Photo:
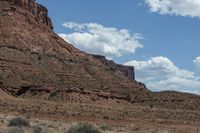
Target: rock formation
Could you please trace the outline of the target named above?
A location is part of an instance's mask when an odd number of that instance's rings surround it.
[[[97,123],[107,123],[119,127],[119,123],[123,123],[123,129],[127,129],[129,124],[132,133],[145,124],[149,130],[148,124],[155,125],[158,130],[157,124],[159,125],[172,126],[174,130],[174,124],[181,125],[181,130],[187,124],[186,128],[195,125],[199,128],[200,122],[200,97],[195,95],[170,91],[160,92],[152,92],[146,88],[144,84],[135,80],[134,67],[119,65],[112,61],[108,61],[105,57],[97,55],[90,55],[75,48],[52,31],[53,27],[46,8],[38,4],[33,0],[0,0],[0,113],[4,114],[29,116],[35,118],[54,120],[62,120],[62,122],[69,122],[69,120],[74,120],[77,122],[87,121]],[[3,121],[2,125],[6,125]],[[187,132],[185,130],[179,132]]]
[[[63,40],[55,33],[51,29],[47,23],[47,19],[50,22],[46,8],[40,5],[35,3],[35,1],[17,0],[0,0],[0,88],[3,88],[4,92],[19,97],[26,97],[41,98],[48,99],[52,93],[58,92],[57,100],[67,101],[71,94],[69,93],[77,93],[77,95],[88,95],[108,99],[110,98],[126,100],[130,102],[140,102],[145,105],[154,104],[152,101],[157,101],[161,107],[170,95],[169,102],[174,101],[181,103],[187,100],[180,100],[172,99],[175,93],[157,93],[155,94],[149,91],[142,83],[135,81],[134,67],[120,65],[106,59],[105,57],[97,55],[90,55],[79,50]],[[184,95],[180,94],[180,98]]]
[[[113,69],[122,73],[127,77],[130,79],[135,80],[135,76],[134,67],[132,66],[126,66],[118,64],[117,64],[111,60],[107,60],[104,56],[98,55],[91,55],[94,57],[98,59],[104,64],[112,69]]]
[[[31,97],[28,94],[34,93],[33,97],[37,97],[43,93],[44,97],[49,95],[56,90],[63,90],[76,89],[81,90],[75,93],[85,92],[89,92],[93,95],[106,93],[108,98],[109,97],[132,100],[137,99],[148,99],[150,91],[142,84],[134,80],[134,68],[118,65],[111,61],[107,61],[106,59],[100,60],[96,57],[90,55],[75,48],[66,42],[51,30],[52,26],[51,22],[48,16],[48,10],[43,6],[38,4],[33,0],[1,0],[0,3],[0,76],[0,80],[7,89],[7,92],[15,96]],[[68,91],[60,91],[59,95],[63,95],[63,92],[68,93]]]
[[[53,25],[50,18],[48,16],[48,10],[46,9],[47,8],[37,3],[36,2],[35,0],[8,0],[13,3],[13,4],[28,10],[34,14],[41,22],[51,29],[53,29]]]

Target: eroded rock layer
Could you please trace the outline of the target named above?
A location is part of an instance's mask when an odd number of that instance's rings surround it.
[[[53,29],[53,25],[50,18],[48,16],[48,12],[47,8],[35,2],[37,1],[34,0],[6,0],[12,2],[13,4],[21,7],[28,10],[33,14],[43,23],[51,29]],[[7,1],[5,0],[0,0],[3,1]],[[16,10],[15,8],[12,10]]]
[[[62,102],[73,101],[80,103],[84,102],[87,103],[108,102],[109,100],[118,102],[123,101],[127,101],[132,104],[139,104],[143,106],[177,109],[188,109],[199,110],[200,97],[195,95],[186,94],[174,92],[169,92],[153,93],[148,90],[143,83],[140,83],[134,80],[135,79],[134,68],[117,64],[112,61],[108,61],[102,56],[90,55],[77,49],[62,39],[52,31],[52,25],[48,16],[48,12],[46,8],[32,1],[14,0],[0,0],[0,82],[1,94],[5,95],[5,93],[16,97],[58,101]]]
[[[104,64],[107,66],[108,66],[112,69],[118,71],[122,73],[127,77],[132,80],[135,80],[135,76],[134,67],[132,66],[126,66],[119,64],[117,64],[111,60],[107,60],[104,56],[98,55],[91,55],[94,57],[98,59]]]
[[[148,99],[151,95],[149,90],[145,86],[145,85],[134,80],[134,69],[113,63],[105,63],[107,60],[102,61],[93,56],[83,52],[75,48],[66,42],[53,32],[51,22],[48,16],[48,12],[46,8],[38,4],[33,0],[1,0],[0,3],[0,80],[7,89],[7,92],[15,96],[32,97],[48,99],[53,92],[58,92],[57,98],[53,98],[56,100],[67,99],[67,95],[63,98],[58,98],[65,93],[69,93],[68,89],[74,92],[72,93],[89,94],[98,97],[133,100]],[[78,94],[77,96],[71,99],[78,99]],[[116,65],[109,65],[114,64]]]

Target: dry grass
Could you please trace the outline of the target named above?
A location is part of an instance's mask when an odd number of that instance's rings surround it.
[[[0,115],[0,133],[63,133],[67,131],[72,127],[78,123],[74,122],[76,123],[66,123],[54,121],[45,120],[33,119],[28,119],[29,123],[30,123],[30,127],[16,127],[18,126],[13,127],[9,127],[9,121],[14,118],[17,118],[14,116],[4,115]],[[97,129],[103,133],[200,133],[199,129],[195,128],[186,127],[180,128],[182,127],[152,127],[146,127],[139,125],[132,125],[127,127],[123,126],[109,125],[102,124],[100,125],[96,125],[94,124]]]

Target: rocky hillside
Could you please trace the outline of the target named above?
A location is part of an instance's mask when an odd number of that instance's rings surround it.
[[[90,55],[75,48],[62,39],[53,31],[53,27],[50,19],[48,16],[48,10],[41,5],[36,3],[35,0],[0,0],[0,78],[1,84],[6,92],[15,96],[32,97],[41,98],[41,93],[45,99],[53,92],[58,92],[58,96],[57,100],[60,100],[59,95],[65,95],[70,92],[79,93],[86,93],[97,96],[104,97],[113,97],[123,99],[133,100],[134,98],[139,99],[149,99],[150,95],[150,91],[146,88],[144,84],[136,82],[134,76],[134,68],[115,64],[114,62],[108,61],[104,58],[102,61],[96,56]]]
[[[170,126],[170,132],[176,131],[181,133],[186,132],[190,133],[199,132],[200,122],[200,97],[192,94],[169,91],[161,92],[152,92],[146,88],[144,84],[136,81],[135,78],[134,67],[120,65],[108,60],[104,57],[99,55],[91,55],[77,49],[70,44],[66,42],[53,31],[53,25],[48,15],[48,10],[44,7],[33,0],[0,0],[0,114],[11,115],[21,115],[29,117],[66,122],[91,122],[97,124],[106,123],[118,127],[125,126],[128,132],[136,132],[143,127],[142,131],[158,132],[158,129],[168,129]],[[0,128],[5,125],[4,121],[1,121]],[[149,130],[153,128],[157,130]]]

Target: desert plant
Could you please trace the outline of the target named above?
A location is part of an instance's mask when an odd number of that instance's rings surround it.
[[[33,133],[51,133],[49,129],[45,126],[41,126],[38,125],[34,126],[32,128]]]
[[[66,133],[100,133],[102,132],[98,131],[98,129],[94,128],[92,125],[84,123],[80,123],[76,125],[71,127]]]
[[[25,133],[25,132],[22,128],[16,127],[11,127],[2,132],[3,133]]]
[[[108,130],[112,130],[113,129],[109,126],[105,124],[101,125],[100,124],[99,129],[100,129],[104,131]]]
[[[30,124],[28,120],[24,118],[20,117],[16,117],[18,118],[14,118],[10,120],[9,119],[9,123],[8,126],[13,127],[13,126],[16,127],[30,127]]]
[[[33,133],[42,133],[42,128],[38,126],[34,126],[33,128],[32,126]]]
[[[50,93],[49,97],[51,98],[57,96],[58,94],[58,90],[55,91],[51,93]]]

